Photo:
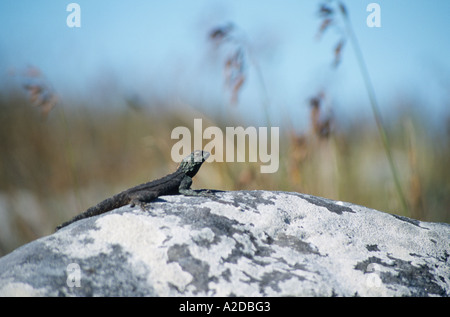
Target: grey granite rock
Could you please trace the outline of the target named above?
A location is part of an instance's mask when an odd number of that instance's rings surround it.
[[[397,216],[355,205],[297,193],[258,191],[239,191],[234,192],[217,192],[215,198],[174,196],[165,196],[148,205],[148,212],[126,206],[100,216],[77,222],[55,233],[25,245],[0,259],[0,295],[53,296],[322,296],[450,296],[450,224],[430,223]]]

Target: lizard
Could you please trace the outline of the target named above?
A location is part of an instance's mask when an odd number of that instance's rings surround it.
[[[143,209],[144,204],[152,201],[160,196],[169,195],[182,194],[188,196],[205,196],[212,195],[208,190],[203,192],[197,192],[191,189],[192,179],[198,172],[203,162],[209,157],[210,153],[205,151],[196,150],[182,160],[176,171],[164,177],[130,188],[102,201],[96,205],[87,209],[86,211],[76,216],[72,219],[58,226],[56,231],[70,224],[79,220],[99,215],[120,207],[130,204],[130,208],[138,205]]]

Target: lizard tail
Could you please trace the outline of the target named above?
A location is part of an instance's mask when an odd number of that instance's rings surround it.
[[[70,224],[79,220],[99,215],[109,211],[120,207],[125,205],[129,203],[125,196],[120,194],[104,200],[98,204],[94,206],[89,208],[84,212],[76,216],[70,220],[59,225],[56,229],[56,231]]]

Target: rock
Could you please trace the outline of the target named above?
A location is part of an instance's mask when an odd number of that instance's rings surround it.
[[[378,211],[355,205],[298,193],[259,191],[238,191],[233,192],[216,192],[215,198],[175,196],[163,196],[147,206],[148,212],[126,206],[99,216],[79,221],[51,235],[39,239],[21,247],[0,259],[0,295],[65,296],[450,296],[450,224],[423,222]]]

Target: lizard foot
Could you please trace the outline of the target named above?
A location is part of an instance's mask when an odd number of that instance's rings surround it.
[[[210,197],[214,197],[215,195],[211,190],[207,189],[205,190],[203,190],[199,192],[198,193],[199,196]]]

